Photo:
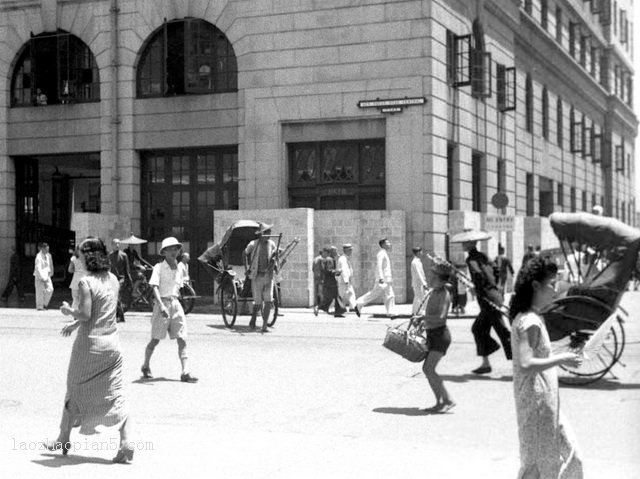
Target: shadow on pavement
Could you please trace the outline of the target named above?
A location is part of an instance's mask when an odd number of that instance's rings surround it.
[[[469,373],[459,375],[440,375],[441,378],[446,381],[457,382],[467,382],[471,380],[496,381],[511,382],[513,379],[511,375],[505,375],[498,377],[487,375],[480,375]]]
[[[33,460],[32,462],[45,467],[54,468],[59,468],[68,466],[72,466],[91,463],[94,464],[113,465],[114,463],[110,460],[102,458],[71,454],[67,456],[62,456],[61,453],[56,454],[50,453],[52,454],[42,454],[47,459]]]
[[[159,382],[182,382],[178,379],[173,379],[162,377],[155,377],[151,379],[148,379],[140,378],[131,382],[134,384],[145,384],[152,385],[152,383]]]
[[[239,334],[252,334],[261,333],[261,323],[259,320],[257,328],[252,329],[247,326],[235,326],[229,329],[226,325],[214,324],[207,324],[206,326],[213,329],[223,330]]]
[[[422,409],[415,407],[380,407],[378,408],[374,408],[372,412],[387,414],[401,415],[410,416],[422,416],[429,415],[430,411]]]
[[[560,387],[564,388],[575,389],[615,391],[616,390],[633,390],[640,389],[640,383],[621,383],[616,380],[606,379],[601,379],[593,383],[584,385],[574,384],[560,383]]]

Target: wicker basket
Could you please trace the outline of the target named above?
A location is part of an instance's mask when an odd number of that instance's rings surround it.
[[[385,338],[383,342],[383,346],[411,362],[420,362],[424,360],[427,354],[426,339],[417,333],[410,323],[406,323],[395,327],[388,328]]]

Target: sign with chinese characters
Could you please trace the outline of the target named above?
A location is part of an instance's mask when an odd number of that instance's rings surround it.
[[[391,99],[382,100],[378,98],[374,100],[363,100],[358,102],[358,108],[378,108],[383,113],[389,113],[393,114],[402,112],[405,107],[419,105],[423,105],[427,102],[425,97],[407,97],[403,98]]]
[[[513,231],[515,226],[514,225],[514,216],[498,215],[487,215],[485,219],[485,223],[484,228],[487,231]]]

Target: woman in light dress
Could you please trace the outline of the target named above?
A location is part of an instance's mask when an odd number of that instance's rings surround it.
[[[517,479],[583,479],[582,460],[570,427],[560,412],[556,366],[563,365],[578,367],[582,360],[580,355],[570,352],[553,355],[545,323],[539,311],[552,301],[556,293],[557,266],[549,258],[535,257],[522,267],[517,277],[509,312],[512,323],[511,338],[513,353],[513,381],[520,445],[520,468]]]
[[[110,264],[104,243],[99,238],[88,238],[79,246],[79,258],[85,265],[88,274],[78,282],[79,298],[75,308],[64,302],[61,308],[63,314],[72,316],[74,320],[63,327],[61,334],[66,337],[78,330],[73,346],[67,375],[67,389],[59,434],[56,440],[45,442],[46,447],[51,450],[61,450],[66,455],[71,447],[70,436],[72,427],[80,427],[80,433],[87,435],[95,434],[97,426],[118,426],[120,431],[120,448],[112,461],[122,463],[130,461],[133,456],[133,445],[129,441],[129,407],[124,394],[123,363],[116,320],[116,311],[119,288],[118,280],[110,271]]]
[[[70,262],[68,268],[68,272],[73,275],[70,284],[69,288],[71,289],[72,297],[72,307],[77,309],[79,298],[79,292],[78,285],[81,278],[85,276],[87,272],[83,262],[80,258],[79,253],[79,247],[76,247],[75,251],[71,257]]]

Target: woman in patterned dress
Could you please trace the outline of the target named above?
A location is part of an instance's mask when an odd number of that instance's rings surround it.
[[[513,353],[513,380],[520,445],[520,468],[517,479],[581,479],[583,475],[582,461],[570,428],[559,409],[558,383],[556,365],[580,366],[582,360],[580,355],[570,352],[559,354],[552,354],[548,333],[543,319],[539,313],[540,309],[551,302],[556,293],[555,289],[557,266],[548,258],[534,257],[519,272],[510,306],[510,316],[512,321],[511,338]]]
[[[70,434],[72,427],[80,427],[80,434],[90,435],[96,433],[96,426],[120,426],[120,447],[113,461],[121,463],[131,461],[134,449],[129,442],[129,409],[124,394],[122,359],[116,322],[116,312],[119,288],[118,280],[110,271],[110,264],[104,243],[99,238],[89,238],[80,245],[79,251],[80,259],[84,262],[88,274],[79,281],[79,304],[76,309],[64,302],[61,310],[63,314],[73,316],[74,320],[63,327],[61,334],[66,337],[78,329],[72,350],[67,379],[67,389],[58,438],[45,444],[49,450],[61,449],[65,455],[70,448]]]

